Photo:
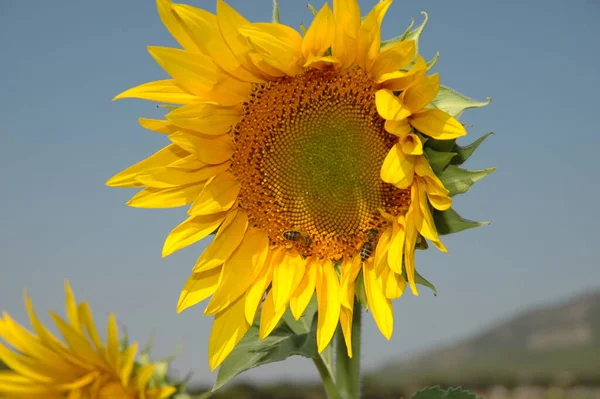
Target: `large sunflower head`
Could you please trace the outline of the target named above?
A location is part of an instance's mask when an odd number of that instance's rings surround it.
[[[29,331],[14,320],[5,312],[0,319],[0,337],[8,346],[0,342],[0,360],[8,366],[11,370],[0,370],[0,398],[27,399],[163,399],[172,395],[176,389],[168,385],[157,386],[150,383],[154,373],[155,366],[151,363],[140,367],[136,363],[137,343],[123,346],[118,336],[117,323],[113,314],[109,315],[106,334],[106,343],[103,342],[95,326],[89,305],[85,302],[77,303],[69,284],[65,283],[67,320],[52,312],[50,314],[63,338],[61,341],[43,325],[35,314],[30,298],[25,293],[25,301],[33,332]]]
[[[149,52],[171,78],[147,83],[123,92],[115,98],[133,97],[177,105],[162,120],[140,119],[141,126],[167,135],[170,145],[108,180],[110,187],[144,187],[128,205],[147,209],[190,205],[187,219],[168,234],[162,254],[166,256],[215,232],[214,238],[199,258],[178,302],[179,311],[211,297],[204,314],[215,316],[209,347],[209,364],[215,369],[245,334],[260,308],[260,337],[269,335],[287,308],[299,319],[315,292],[318,304],[317,346],[320,352],[328,345],[339,321],[348,343],[356,286],[364,287],[366,302],[384,336],[391,337],[393,322],[391,300],[401,295],[407,283],[416,295],[420,276],[415,272],[414,249],[428,240],[443,251],[431,210],[448,211],[452,202],[449,192],[430,165],[423,143],[450,140],[467,134],[463,126],[453,116],[432,105],[440,88],[439,75],[427,75],[428,65],[417,53],[416,43],[405,35],[382,46],[379,28],[392,0],[381,1],[362,19],[357,0],[334,0],[332,9],[325,3],[303,34],[281,23],[251,23],[222,0],[217,1],[216,14],[190,6],[157,0],[161,20],[183,49],[149,47]]]

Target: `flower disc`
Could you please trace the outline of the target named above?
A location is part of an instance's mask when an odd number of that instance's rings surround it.
[[[235,128],[235,148],[232,170],[241,183],[240,203],[248,212],[250,223],[267,231],[271,242],[284,245],[289,244],[296,246],[300,253],[333,259],[356,255],[369,229],[382,227],[381,210],[394,214],[407,209],[410,198],[409,190],[402,190],[380,180],[381,163],[398,139],[384,130],[384,121],[377,112],[374,99],[376,87],[361,69],[341,71],[310,70],[302,74],[255,86],[240,121]],[[303,239],[291,241],[284,236],[285,231],[297,231]]]

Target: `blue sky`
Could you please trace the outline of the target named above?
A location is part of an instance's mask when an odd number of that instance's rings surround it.
[[[174,311],[179,292],[206,241],[162,260],[160,254],[165,235],[184,218],[185,209],[147,210],[129,208],[124,204],[135,191],[105,188],[104,182],[114,173],[166,145],[165,137],[138,127],[137,117],[159,117],[164,113],[151,102],[128,100],[111,103],[112,97],[127,88],[166,76],[146,52],[145,45],[175,45],[161,24],[152,1],[45,2],[24,0],[0,4],[0,41],[2,53],[0,89],[2,193],[0,197],[0,308],[27,324],[22,297],[23,287],[28,289],[45,321],[47,309],[63,310],[63,280],[69,278],[79,299],[88,299],[101,325],[112,310],[134,338],[144,343],[154,331],[156,355],[166,355],[182,341],[185,349],[174,365],[183,374],[193,369],[196,381],[211,383],[216,375],[208,371],[206,350],[211,322],[198,306],[178,315]],[[496,166],[498,170],[455,201],[455,208],[467,218],[492,221],[491,225],[446,238],[449,255],[431,251],[418,254],[418,270],[436,284],[440,293],[436,298],[424,289],[419,299],[407,294],[395,302],[395,331],[390,343],[379,334],[371,317],[365,317],[363,354],[365,367],[373,367],[391,358],[407,355],[472,334],[526,307],[557,300],[600,286],[598,213],[598,120],[600,3],[595,1],[480,1],[407,0],[394,2],[384,22],[383,35],[387,39],[403,32],[413,15],[420,22],[420,10],[427,10],[431,20],[422,38],[421,49],[428,60],[438,49],[442,55],[436,67],[443,83],[477,99],[494,98],[489,108],[467,111],[462,120],[471,125],[466,143],[489,131],[496,132],[466,164],[473,169]],[[261,368],[245,375],[249,378],[274,381],[293,372],[293,378],[317,378],[310,361],[296,358],[282,365]],[[295,25],[312,20],[303,0],[281,0],[282,22]],[[229,2],[252,21],[270,20],[270,0]],[[192,4],[214,11],[214,1],[196,0]],[[364,13],[376,1],[360,1]]]

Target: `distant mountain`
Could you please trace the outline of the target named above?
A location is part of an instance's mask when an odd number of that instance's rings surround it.
[[[563,302],[526,311],[471,338],[423,354],[410,359],[389,364],[372,374],[369,380],[376,384],[391,386],[422,386],[426,384],[483,385],[495,383],[558,382],[569,383],[569,381],[600,383],[600,289]]]

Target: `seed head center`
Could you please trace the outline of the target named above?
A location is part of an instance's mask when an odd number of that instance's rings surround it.
[[[234,130],[235,151],[232,169],[241,182],[240,203],[247,211],[252,224],[267,231],[272,243],[296,247],[302,254],[336,259],[357,254],[368,230],[382,227],[381,211],[406,206],[409,198],[405,190],[399,190],[381,180],[380,168],[387,153],[397,139],[383,130],[384,120],[377,114],[374,96],[376,87],[361,70],[331,71],[308,70],[303,74],[256,86],[249,100],[244,106],[244,114]]]

